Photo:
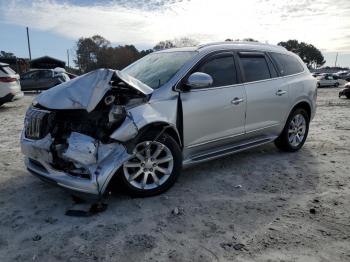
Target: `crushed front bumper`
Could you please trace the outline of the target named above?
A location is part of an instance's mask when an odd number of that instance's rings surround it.
[[[99,150],[100,160],[93,164],[86,166],[86,168],[90,174],[89,178],[85,178],[73,175],[60,170],[55,169],[52,165],[52,154],[50,150],[52,141],[50,134],[43,139],[37,140],[26,139],[23,131],[21,138],[21,148],[22,152],[25,156],[25,164],[29,172],[43,180],[62,187],[80,196],[87,196],[90,198],[96,198],[104,194],[109,183],[109,182],[113,176],[122,165],[130,156],[123,145],[116,143],[108,145],[108,151],[104,145]]]

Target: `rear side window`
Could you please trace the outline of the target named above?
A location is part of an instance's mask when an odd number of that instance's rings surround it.
[[[271,77],[267,62],[264,56],[241,56],[240,58],[244,73],[246,82],[249,82],[262,80],[271,78]]]
[[[212,59],[207,62],[206,62],[198,68],[197,72],[202,72],[210,75],[213,79],[213,85],[210,87],[216,87],[223,86],[232,85],[237,83],[237,77],[234,63],[234,59],[232,55],[228,56],[220,57],[217,57]]]
[[[38,77],[42,79],[43,78],[52,78],[52,71],[48,70],[40,70],[42,71],[38,71]]]
[[[21,79],[33,79],[38,77],[38,71],[30,71],[32,72],[28,72],[22,75],[21,74]]]
[[[285,76],[299,73],[304,71],[304,69],[302,65],[297,58],[294,57],[289,55],[277,53],[270,53],[271,56],[278,68],[280,75]]]

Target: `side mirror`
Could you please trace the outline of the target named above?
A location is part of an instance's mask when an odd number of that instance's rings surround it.
[[[213,78],[208,74],[200,72],[196,72],[192,74],[191,74],[188,79],[185,85],[190,89],[193,88],[203,88],[210,87],[213,83]]]

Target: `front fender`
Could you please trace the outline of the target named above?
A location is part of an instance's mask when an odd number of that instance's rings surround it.
[[[126,118],[120,127],[113,132],[110,136],[111,138],[121,142],[126,142],[134,138],[139,135],[140,131],[151,125],[157,125],[164,126],[168,125],[172,127],[179,136],[176,126],[177,112],[177,95],[170,98],[165,100],[149,102],[138,106],[133,108],[127,109],[128,113]]]

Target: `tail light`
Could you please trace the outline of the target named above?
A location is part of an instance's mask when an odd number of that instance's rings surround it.
[[[12,77],[0,77],[0,82],[10,83],[11,82],[16,82],[17,79]]]

